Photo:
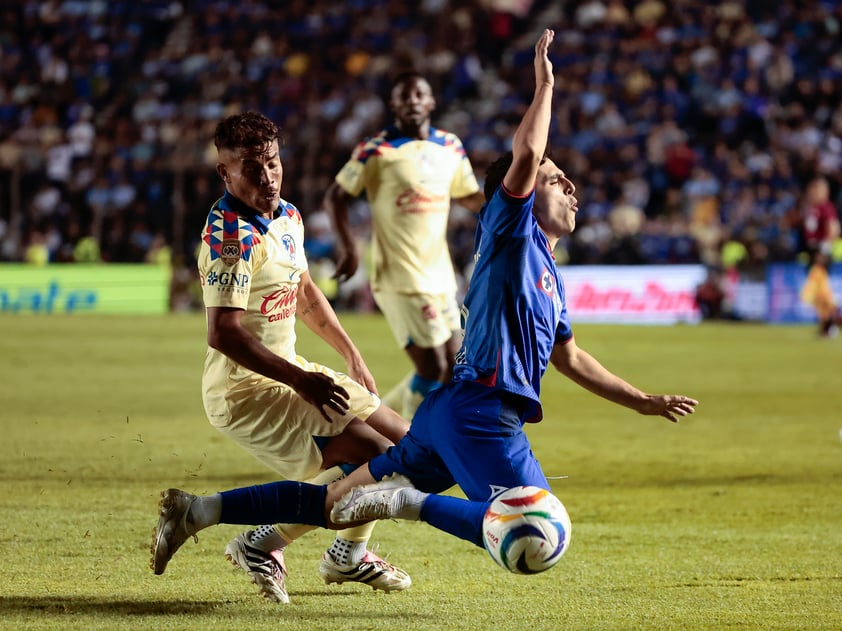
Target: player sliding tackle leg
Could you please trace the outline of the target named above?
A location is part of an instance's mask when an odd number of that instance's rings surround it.
[[[465,336],[450,383],[431,392],[420,406],[407,435],[395,446],[344,478],[326,486],[279,482],[233,490],[199,498],[174,489],[165,492],[156,537],[157,545],[171,555],[194,531],[218,523],[298,522],[332,528],[382,518],[420,519],[443,531],[482,546],[482,517],[495,494],[517,485],[550,488],[523,430],[524,423],[540,421],[543,415],[539,394],[543,375],[550,364],[580,386],[601,397],[644,415],[662,416],[673,423],[694,411],[698,401],[683,395],[649,395],[611,372],[576,344],[564,301],[563,283],[551,253],[560,237],[574,230],[577,207],[574,186],[561,169],[545,156],[550,119],[554,77],[548,51],[554,32],[546,30],[535,45],[535,94],[512,140],[512,151],[498,159],[488,170],[484,190],[487,201],[480,215],[474,274],[464,303]],[[468,499],[436,495],[455,484],[462,489]]]
[[[233,565],[246,571],[263,596],[282,604],[290,602],[285,583],[288,574],[284,560],[284,552],[291,543],[316,527],[312,525],[280,524],[265,525],[241,533],[229,542],[225,550],[226,557]],[[376,522],[372,521],[358,526],[345,528],[337,532],[334,541],[323,554],[319,564],[319,574],[325,583],[361,582],[386,592],[403,590],[411,586],[411,579],[407,573],[380,558],[366,548]],[[307,481],[313,484],[326,484],[346,475],[341,467],[333,467]]]

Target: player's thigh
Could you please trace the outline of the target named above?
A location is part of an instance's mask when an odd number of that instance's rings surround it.
[[[348,394],[348,410],[346,414],[338,414],[327,410],[333,422],[338,421],[347,423],[348,419],[355,417],[365,421],[380,407],[381,403],[379,397],[353,379],[349,375],[318,363],[309,361],[298,355],[295,361],[298,366],[307,371],[316,372],[329,376],[336,384],[344,388]],[[316,410],[320,417],[322,415]],[[341,433],[341,429],[337,433]]]
[[[454,486],[455,481],[434,449],[419,441],[417,437],[413,435],[414,424],[409,432],[393,447],[369,461],[368,468],[375,480],[381,480],[385,477],[395,474],[400,474],[409,478],[415,488],[428,493],[440,493]]]
[[[322,468],[322,453],[312,437],[326,431],[335,431],[325,419],[316,419],[308,408],[314,408],[290,388],[281,384],[240,393],[231,393],[228,400],[230,421],[223,425],[215,425],[220,432],[235,442],[248,453],[281,476],[288,479],[305,479],[314,475]]]
[[[378,398],[348,376],[299,357],[295,361],[303,369],[327,374],[349,392],[349,410],[343,415],[326,409],[329,420],[322,415],[321,411],[284,384],[237,393],[229,397],[231,422],[216,428],[231,438],[253,456],[284,477],[290,479],[304,479],[315,474],[324,467],[322,449],[329,439],[342,433],[353,419],[366,420],[380,405]]]
[[[410,423],[394,410],[385,405],[380,405],[375,412],[370,415],[366,421],[367,424],[394,443],[396,443],[406,434],[410,427]]]
[[[454,331],[459,329],[459,314],[455,299],[452,295],[436,294],[401,294],[393,292],[375,292],[373,297],[388,323],[399,346],[404,349],[411,344],[423,348],[433,348],[443,346],[450,340]]]
[[[383,453],[394,443],[367,423],[355,418],[350,421],[342,433],[326,440],[321,450],[323,462],[322,466],[326,468],[336,465],[348,464],[359,465],[367,462],[376,456]]]
[[[522,485],[532,485],[548,489],[548,483],[539,463],[534,456],[528,439],[523,429],[519,410],[507,400],[494,394],[489,397],[487,387],[479,390],[469,388],[463,389],[462,396],[452,397],[447,407],[451,411],[449,420],[439,417],[434,431],[439,435],[447,431],[447,438],[442,437],[437,452],[457,483],[469,499],[476,501],[488,501],[502,489]]]
[[[438,493],[448,489],[454,485],[455,481],[437,452],[437,447],[442,440],[447,440],[447,436],[437,436],[431,419],[439,414],[446,413],[446,400],[443,407],[437,406],[443,387],[430,393],[420,405],[413,422],[405,436],[392,448],[385,453],[376,457],[369,462],[370,473],[378,480],[386,476],[398,473],[407,476],[418,490],[431,493]]]

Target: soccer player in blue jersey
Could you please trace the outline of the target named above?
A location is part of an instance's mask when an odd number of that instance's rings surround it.
[[[512,151],[490,167],[485,185],[487,202],[482,211],[475,244],[476,265],[463,310],[465,336],[450,383],[428,395],[420,407],[405,438],[343,479],[327,486],[280,482],[191,498],[191,506],[172,518],[167,526],[176,542],[186,538],[186,530],[219,523],[296,520],[329,527],[376,518],[416,519],[482,547],[482,519],[491,500],[504,489],[524,484],[550,488],[523,430],[524,423],[541,421],[542,409],[539,397],[541,377],[550,364],[577,384],[602,397],[646,415],[659,415],[673,422],[694,412],[697,401],[684,395],[648,395],[606,369],[575,342],[566,309],[563,286],[551,252],[559,238],[574,229],[577,209],[575,188],[561,169],[545,156],[550,120],[554,78],[547,52],[554,33],[546,29],[535,46],[535,95],[513,138]],[[456,484],[463,490],[468,499],[436,494]]]

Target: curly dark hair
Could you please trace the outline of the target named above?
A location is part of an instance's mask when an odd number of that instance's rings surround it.
[[[281,140],[278,126],[261,113],[250,111],[227,117],[217,125],[214,136],[214,143],[217,149],[255,148],[264,146],[276,140]]]

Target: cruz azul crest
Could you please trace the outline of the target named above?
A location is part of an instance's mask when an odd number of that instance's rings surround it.
[[[552,298],[554,292],[555,284],[555,280],[551,272],[545,268],[538,283],[538,287],[545,293]]]

